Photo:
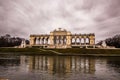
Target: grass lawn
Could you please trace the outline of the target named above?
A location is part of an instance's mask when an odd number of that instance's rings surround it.
[[[76,48],[61,49],[47,49],[33,48],[0,48],[0,54],[11,54],[9,53],[14,54],[26,54],[30,55],[28,54],[32,55],[36,54],[45,55],[85,55],[88,56],[86,55],[91,56],[120,56],[120,49],[90,49]]]

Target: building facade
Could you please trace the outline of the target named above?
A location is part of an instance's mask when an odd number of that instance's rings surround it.
[[[95,35],[94,33],[86,34],[72,34],[71,32],[64,29],[58,28],[60,29],[56,29],[53,31],[49,33],[51,34],[47,34],[33,35],[35,34],[30,35],[30,46],[33,46],[31,47],[36,46],[46,48],[65,48],[80,47],[87,47],[89,46],[94,47],[95,45]]]

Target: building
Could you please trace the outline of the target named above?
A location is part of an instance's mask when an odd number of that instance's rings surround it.
[[[86,34],[72,34],[71,32],[64,29],[58,28],[60,29],[56,29],[53,31],[49,33],[51,34],[47,34],[33,35],[35,34],[30,35],[30,46],[34,47],[37,46],[35,47],[50,48],[67,48],[78,47],[82,48],[80,47],[94,47],[95,45],[95,35],[94,33]]]
[[[22,40],[20,47],[21,48],[26,48],[26,41],[27,40],[23,39]]]

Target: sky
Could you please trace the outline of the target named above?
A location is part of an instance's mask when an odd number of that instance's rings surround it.
[[[14,36],[17,36],[27,38],[29,39],[30,34],[49,34],[49,32],[55,30],[53,29],[61,28],[65,29],[69,31],[74,34],[75,33],[80,33],[82,34],[87,33],[85,34],[91,33],[95,33],[96,39],[98,41],[106,38],[111,37],[115,35],[120,33],[120,0],[0,0],[0,35],[10,34]]]

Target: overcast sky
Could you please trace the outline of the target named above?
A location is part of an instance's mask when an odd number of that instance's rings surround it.
[[[17,36],[29,38],[29,35],[32,34],[41,34],[45,33],[49,34],[49,32],[55,29],[60,27],[68,30],[72,32],[73,33],[95,33],[96,35],[96,39],[99,40],[104,39],[107,37],[113,36],[120,33],[120,0],[0,0],[0,35],[9,34],[14,35],[12,36]]]

